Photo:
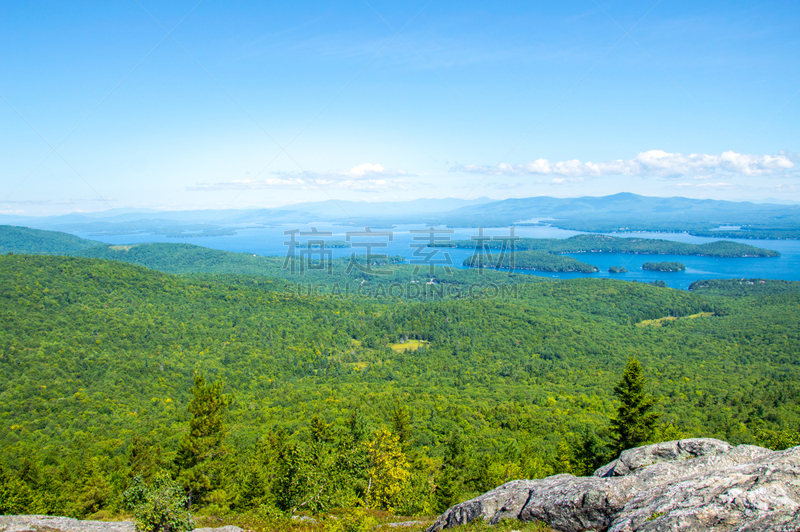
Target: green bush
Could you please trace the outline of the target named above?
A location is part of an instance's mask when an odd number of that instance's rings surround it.
[[[325,522],[324,532],[368,532],[374,529],[378,523],[377,519],[369,513],[364,508],[355,508],[347,511],[347,512],[336,517],[332,517]]]
[[[193,530],[194,524],[190,513],[187,508],[188,500],[180,485],[174,482],[165,472],[157,475],[153,482],[149,485],[144,483],[141,477],[136,477],[130,487],[123,495],[124,501],[134,514],[137,532],[183,532]]]

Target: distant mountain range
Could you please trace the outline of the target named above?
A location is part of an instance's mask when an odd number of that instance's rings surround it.
[[[567,229],[590,232],[683,231],[698,235],[731,238],[800,238],[800,204],[758,203],[640,196],[629,192],[600,197],[558,198],[544,196],[493,201],[488,198],[461,200],[456,198],[428,199],[400,202],[361,202],[337,200],[297,204],[268,209],[233,210],[141,211],[122,210],[43,217],[0,216],[0,224],[5,224],[96,235],[143,233],[177,236],[184,234],[216,236],[230,234],[243,225],[268,225],[290,223],[330,222],[360,226],[384,227],[399,224],[416,223],[451,227],[506,226],[517,224],[545,224]]]
[[[441,216],[458,207],[473,207],[493,201],[486,197],[470,200],[460,200],[456,198],[432,199],[422,199],[400,202],[362,202],[339,200],[300,203],[271,209],[158,211],[148,210],[135,211],[130,209],[110,210],[93,213],[73,213],[65,215],[41,217],[27,217],[7,215],[0,215],[0,224],[4,224],[54,230],[95,234],[128,234],[136,232],[143,233],[174,234],[186,231],[211,232],[242,224],[268,224],[322,222],[350,223],[356,225],[390,225],[396,223],[414,223]]]
[[[502,226],[521,223],[544,223],[561,228],[588,232],[683,231],[702,236],[712,236],[732,238],[800,238],[800,205],[793,205],[694,199],[678,197],[650,197],[627,193],[599,197],[561,198],[541,197],[510,199],[460,208],[448,214],[446,221],[447,225],[458,226],[467,223],[471,226]]]

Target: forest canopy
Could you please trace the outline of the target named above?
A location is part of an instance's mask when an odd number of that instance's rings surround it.
[[[262,507],[285,513],[312,498],[318,510],[364,500],[369,479],[388,479],[375,504],[407,513],[432,513],[451,500],[484,491],[515,478],[535,478],[559,472],[586,474],[614,448],[608,423],[618,404],[612,390],[631,356],[642,362],[660,417],[652,437],[713,436],[735,443],[783,444],[785,431],[798,426],[800,337],[796,325],[800,296],[796,291],[735,296],[706,295],[608,279],[527,282],[488,297],[425,301],[302,294],[285,289],[292,283],[266,276],[193,274],[178,276],[109,260],[29,255],[2,255],[0,261],[0,465],[2,512],[86,515],[123,508],[122,495],[137,475],[147,478],[165,472],[179,482],[192,463],[178,459],[191,416],[188,410],[199,371],[226,396],[225,437],[217,461],[208,464],[209,484],[195,505],[219,513]],[[405,472],[393,477],[377,466],[386,455]],[[658,327],[636,327],[636,323],[664,318]],[[322,481],[338,470],[335,483]]]

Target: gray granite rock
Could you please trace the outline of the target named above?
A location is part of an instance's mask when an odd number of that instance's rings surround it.
[[[214,528],[207,527],[194,529],[192,532],[244,532],[244,529],[236,526],[230,525]]]
[[[593,475],[602,477],[617,476],[624,476],[638,470],[655,464],[679,461],[703,456],[724,454],[733,447],[724,441],[708,438],[699,438],[671,441],[630,449],[623,451],[618,459],[598,469]]]
[[[598,531],[620,532],[713,531],[760,531],[797,532],[800,528],[800,447],[778,452],[747,445],[735,447],[715,439],[688,439],[646,446],[625,451],[617,460],[601,468],[592,477],[574,477],[570,475],[558,475],[544,479],[515,481],[451,508],[441,515],[427,531],[435,532],[482,518],[491,523],[507,518],[529,521],[542,521],[555,530],[565,532]]]
[[[608,532],[634,532],[717,530],[794,532],[800,529],[800,446],[786,451],[758,453],[755,459],[732,465],[726,463],[721,467],[709,467],[702,472],[680,478],[673,482],[663,482],[634,496],[616,517]],[[734,448],[739,458],[751,456],[749,446],[741,446],[745,449]]]
[[[64,532],[135,532],[135,526],[133,522],[127,521],[114,522],[79,520],[74,518],[40,515],[12,515],[8,516],[0,516],[0,532],[13,532],[36,531],[47,529],[52,529]]]
[[[0,515],[0,532],[42,532],[55,530],[63,532],[135,532],[135,524],[130,521],[102,521],[80,520],[66,517],[39,515]],[[241,528],[229,525],[224,527],[214,528],[197,528],[191,532],[245,532]]]

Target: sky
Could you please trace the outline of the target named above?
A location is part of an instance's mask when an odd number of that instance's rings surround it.
[[[0,30],[0,214],[45,215],[127,208],[168,210],[260,208],[331,199],[395,201],[429,198],[571,197],[629,192],[646,195],[741,200],[800,200],[800,2],[581,1],[557,2],[447,2],[443,0],[294,2],[108,0],[103,2],[8,2],[3,5]]]

